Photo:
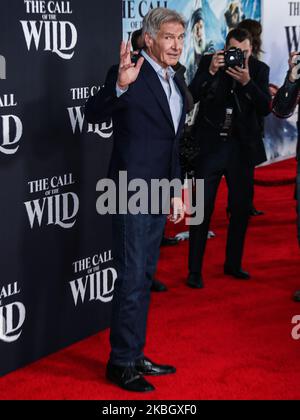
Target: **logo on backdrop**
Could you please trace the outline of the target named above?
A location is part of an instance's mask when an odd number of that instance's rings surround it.
[[[113,129],[112,120],[107,121],[102,124],[97,124],[85,123],[84,112],[84,107],[85,103],[89,97],[94,95],[102,88],[95,86],[91,88],[87,87],[73,88],[70,89],[71,99],[75,105],[67,108],[69,116],[73,134],[76,134],[76,132],[83,133],[84,129],[88,133],[93,133],[99,136],[104,139],[109,139],[112,137]]]
[[[287,39],[288,48],[289,52],[290,53],[294,51],[300,51],[300,26],[292,25],[294,26],[287,26],[285,27]],[[300,2],[290,2],[288,3],[289,11],[289,16],[300,16]]]
[[[23,132],[23,127],[22,122],[12,109],[17,107],[18,105],[17,101],[13,93],[6,94],[0,94],[0,153],[8,155],[13,155],[18,151]]]
[[[103,268],[103,266],[106,266],[113,262],[112,251],[108,250],[103,252],[94,255],[94,256],[81,259],[76,261],[72,264],[74,275],[76,279],[70,282],[69,282],[75,306],[89,302],[96,301],[104,303],[108,303],[112,301],[115,282],[117,278],[117,272],[115,268],[111,267]]]
[[[23,303],[16,301],[6,303],[7,300],[11,300],[10,298],[16,299],[15,298],[21,291],[19,287],[17,282],[0,287],[0,341],[7,343],[12,343],[18,340],[22,333],[22,327],[25,321],[26,313],[25,307]]]
[[[6,62],[5,57],[4,57],[0,55],[0,79],[4,80],[5,78],[6,80]]]
[[[79,198],[77,194],[72,191],[76,183],[72,173],[69,174],[66,174],[32,181],[28,182],[29,193],[36,198],[25,202],[24,202],[31,229],[35,227],[40,227],[55,225],[65,229],[70,229],[75,225],[77,216],[79,209]]]
[[[140,28],[142,24],[142,21],[150,9],[153,9],[159,7],[168,8],[169,0],[155,0],[157,1],[149,0],[143,0],[137,1],[127,0],[123,0],[122,5],[122,11],[123,19],[127,20],[130,26],[126,30],[129,39],[132,32]]]
[[[20,20],[23,31],[28,51],[32,49],[51,52],[58,55],[61,59],[69,60],[73,58],[75,48],[77,44],[78,36],[75,25],[71,22],[64,19],[63,15],[67,17],[66,19],[70,18],[73,12],[70,1],[51,1],[29,0],[24,0],[25,11],[29,20]]]

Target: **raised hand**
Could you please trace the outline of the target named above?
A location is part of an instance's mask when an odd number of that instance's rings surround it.
[[[139,74],[144,61],[143,57],[139,58],[136,64],[131,62],[131,43],[122,42],[120,50],[120,61],[118,77],[117,83],[119,87],[123,90],[127,89],[129,85],[135,82]]]

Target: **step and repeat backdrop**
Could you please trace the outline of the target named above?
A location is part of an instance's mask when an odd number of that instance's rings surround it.
[[[83,108],[87,98],[101,87],[109,66],[118,61],[120,42],[122,38],[122,12],[121,1],[78,0],[66,1],[13,0],[1,3],[0,27],[0,268],[0,375],[4,374],[48,354],[95,333],[109,325],[110,317],[110,304],[117,275],[113,262],[110,233],[110,219],[96,214],[96,185],[98,180],[106,176],[112,145],[112,124],[92,125],[85,122]]]
[[[285,78],[289,51],[300,50],[300,3],[281,0],[140,0],[87,1],[12,0],[1,4],[0,25],[0,298],[0,376],[97,332],[109,326],[114,284],[117,279],[111,248],[110,218],[98,216],[96,210],[96,185],[99,179],[106,177],[112,146],[112,124],[92,125],[85,121],[83,108],[87,98],[101,88],[108,68],[118,61],[120,39],[128,40],[134,30],[139,29],[147,12],[153,7],[167,7],[181,11],[188,21],[186,40],[182,61],[187,68],[187,82],[191,81],[202,55],[223,48],[227,32],[245,18],[261,20],[264,27],[264,58],[271,67],[271,82],[279,86]],[[266,124],[266,145],[270,161],[295,155],[297,133],[294,118],[284,123],[270,116]]]

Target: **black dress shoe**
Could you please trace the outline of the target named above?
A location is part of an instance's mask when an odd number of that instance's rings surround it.
[[[165,365],[159,365],[153,362],[149,359],[145,357],[137,362],[136,363],[135,368],[140,374],[145,375],[156,376],[169,374],[173,374],[176,372],[176,368],[171,366]]]
[[[296,302],[300,302],[300,290],[298,291],[296,291],[294,295],[294,301]]]
[[[166,286],[163,283],[156,279],[153,279],[152,282],[151,291],[154,292],[166,292],[168,290]]]
[[[178,244],[179,242],[180,241],[176,238],[169,238],[164,236],[162,239],[161,244],[161,246],[173,246]]]
[[[252,208],[250,212],[250,215],[256,217],[256,216],[260,216],[264,215],[264,212],[256,209],[257,208],[253,207]]]
[[[224,268],[224,274],[227,275],[234,277],[238,279],[244,280],[248,280],[251,278],[249,273],[246,272],[240,268],[241,269],[235,269],[229,266],[225,265]]]
[[[133,367],[124,367],[118,366],[108,363],[106,371],[106,378],[120,387],[128,391],[137,392],[149,392],[155,390],[154,386],[145,380],[141,374]]]
[[[189,275],[187,281],[187,285],[191,288],[197,289],[201,289],[204,288],[204,285],[202,277],[200,274],[201,273],[189,273]]]

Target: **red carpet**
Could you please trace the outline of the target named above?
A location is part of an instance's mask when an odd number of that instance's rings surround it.
[[[204,273],[206,288],[200,291],[191,290],[184,285],[187,272],[187,242],[183,243],[174,248],[163,248],[157,276],[169,286],[169,293],[153,295],[148,332],[147,355],[156,361],[174,364],[178,370],[177,375],[155,378],[151,381],[157,388],[156,392],[145,395],[137,395],[125,392],[106,382],[104,378],[105,365],[109,351],[107,331],[0,379],[0,399],[162,399],[300,399],[300,341],[294,341],[291,336],[292,325],[291,320],[294,315],[300,314],[300,304],[294,303],[291,298],[294,291],[300,288],[300,251],[296,239],[294,190],[292,185],[272,187],[257,186],[255,202],[258,208],[265,211],[265,216],[252,219],[247,242],[244,265],[254,277],[250,282],[242,282],[222,276],[226,234],[225,227],[226,188],[222,187],[219,195],[212,227],[218,238],[209,241]],[[257,170],[257,179],[292,178],[295,174],[295,161],[291,160]]]

